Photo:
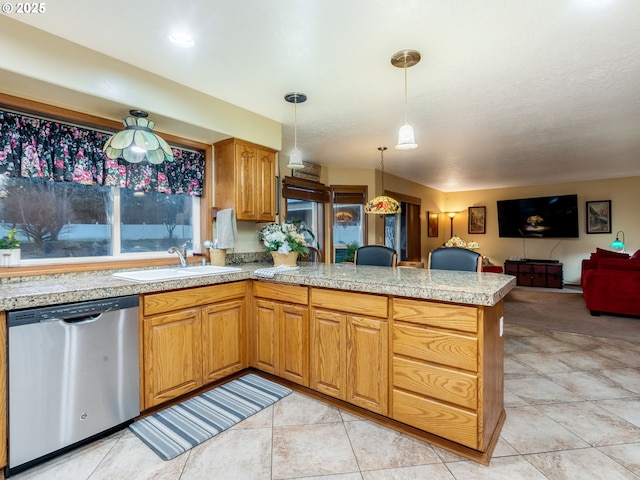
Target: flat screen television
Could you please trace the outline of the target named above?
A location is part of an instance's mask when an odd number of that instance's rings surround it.
[[[577,195],[565,195],[519,199],[497,201],[499,237],[520,238],[524,237],[543,238],[579,238]]]

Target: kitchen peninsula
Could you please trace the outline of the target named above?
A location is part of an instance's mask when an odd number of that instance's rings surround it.
[[[498,274],[361,266],[346,264],[302,264],[299,269],[278,274],[272,279],[261,279],[253,273],[264,264],[245,264],[239,272],[174,280],[137,283],[111,277],[111,271],[41,277],[28,281],[5,281],[0,292],[0,310],[5,311],[31,307],[137,294],[141,295],[141,404],[143,412],[249,367],[285,380],[288,384],[377,421],[484,464],[488,464],[505,417],[503,402],[503,298],[515,285],[515,277]],[[158,335],[169,335],[160,340],[170,343],[172,331],[185,338],[184,324],[190,324],[190,342],[179,342],[182,348],[193,348],[197,355],[176,349],[152,351]],[[186,355],[194,362],[194,372],[174,363]],[[163,370],[172,366],[188,377],[175,381],[174,375],[163,375]],[[175,331],[168,328],[175,318]],[[153,328],[162,323],[162,332]]]

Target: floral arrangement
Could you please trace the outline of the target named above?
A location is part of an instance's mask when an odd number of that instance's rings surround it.
[[[459,237],[458,236],[454,236],[445,242],[445,246],[448,247],[458,247],[465,248],[466,246],[466,242]]]
[[[445,242],[444,247],[455,247],[471,249],[475,249],[479,248],[479,244],[477,242],[473,241],[467,243],[459,237],[454,236]]]
[[[14,228],[9,230],[5,236],[0,239],[0,249],[16,249],[20,247],[20,240],[15,235],[21,230]]]
[[[296,252],[300,254],[304,254],[308,253],[307,243],[304,234],[310,231],[299,222],[286,221],[279,224],[270,224],[266,226],[259,232],[259,236],[266,250],[272,252],[277,252],[283,254],[287,254],[291,252]]]

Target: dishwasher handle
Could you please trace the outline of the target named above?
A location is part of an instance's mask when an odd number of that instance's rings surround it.
[[[76,325],[92,323],[98,320],[103,314],[102,312],[100,313],[92,314],[81,316],[69,318],[62,319],[63,322],[69,324]],[[52,321],[54,320],[56,319],[52,319]]]

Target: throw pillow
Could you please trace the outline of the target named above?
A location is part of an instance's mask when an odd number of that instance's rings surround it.
[[[591,259],[593,260],[605,258],[620,258],[625,259],[629,258],[629,254],[611,251],[599,248],[596,248],[596,252],[591,254]]]
[[[631,259],[637,260],[635,259],[640,259],[640,249],[636,251],[631,257]]]

